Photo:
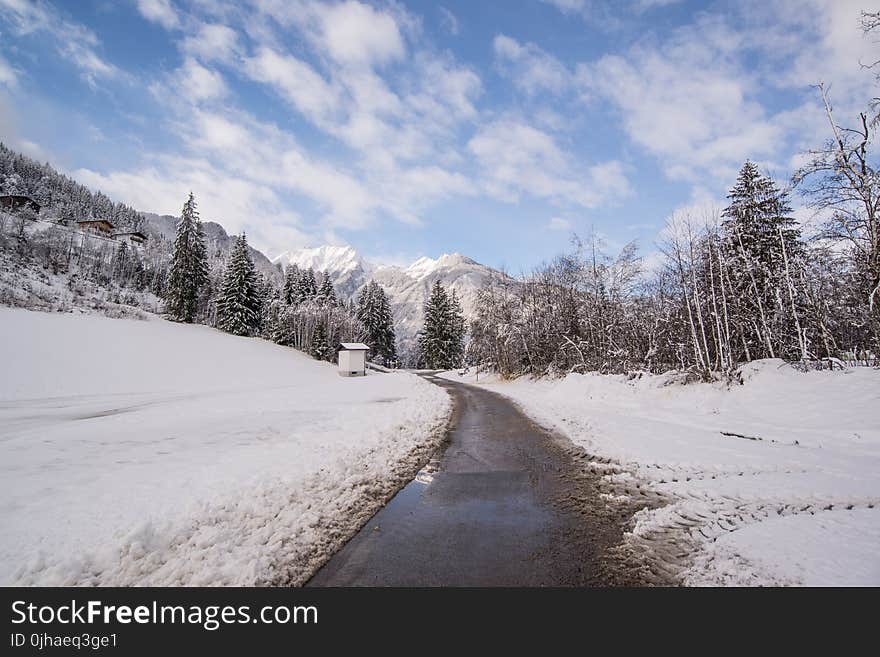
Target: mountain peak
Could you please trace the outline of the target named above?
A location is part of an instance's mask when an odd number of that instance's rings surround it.
[[[456,252],[451,254],[444,254],[435,259],[427,257],[421,257],[405,269],[405,273],[410,276],[417,278],[422,278],[442,269],[446,269],[466,265],[477,265],[476,261],[460,254]]]
[[[368,268],[365,262],[354,248],[348,245],[323,245],[312,248],[306,248],[291,252],[284,252],[275,258],[272,262],[281,262],[285,264],[293,264],[304,269],[312,268],[316,271],[328,271],[336,275],[348,273],[360,268],[364,270]]]

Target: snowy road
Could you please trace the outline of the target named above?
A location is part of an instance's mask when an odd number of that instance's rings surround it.
[[[614,505],[643,504],[626,539],[626,548],[641,556],[649,573],[694,585],[880,585],[880,395],[880,372],[870,368],[802,373],[779,360],[764,360],[741,366],[742,385],[721,382],[681,385],[681,374],[573,375],[557,379],[503,381],[481,375],[479,384],[514,401],[531,419],[567,438],[593,457],[580,462],[582,470],[600,473],[603,498]],[[474,383],[474,374],[444,373],[443,378]]]
[[[580,475],[565,444],[526,418],[513,404],[501,396],[479,388],[429,377],[433,382],[448,389],[456,402],[454,425],[449,431],[447,447],[308,582],[310,586],[506,586],[591,585],[625,582],[607,566],[604,550],[621,540],[621,518],[610,518],[589,480]]]

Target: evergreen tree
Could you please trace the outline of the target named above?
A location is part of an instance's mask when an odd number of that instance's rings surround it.
[[[750,259],[757,276],[763,281],[776,276],[784,268],[783,245],[789,259],[801,253],[800,233],[796,220],[788,216],[791,211],[787,193],[779,189],[769,176],[761,174],[756,165],[750,161],[746,161],[741,170],[735,186],[728,195],[731,204],[721,213],[724,218],[722,225],[724,230],[729,253],[735,257]]]
[[[221,330],[237,335],[249,335],[258,330],[261,316],[261,301],[256,270],[248,252],[246,237],[243,233],[233,247],[220,290],[220,294],[217,302],[218,326]]]
[[[354,312],[359,321],[363,324],[367,331],[366,343],[370,346],[372,354],[386,366],[393,366],[397,361],[396,340],[390,306],[384,291],[376,282],[371,280],[360,292]]]
[[[299,267],[294,264],[289,264],[285,272],[284,283],[282,290],[282,299],[286,305],[293,306],[299,305],[301,300],[300,295],[300,283],[301,273]]]
[[[329,360],[332,353],[328,338],[327,332],[323,322],[318,322],[312,340],[311,349],[310,354],[317,360]]]
[[[785,337],[796,326],[793,299],[790,295],[792,269],[798,268],[803,252],[799,229],[795,220],[788,215],[791,211],[786,192],[780,190],[768,175],[762,175],[754,163],[748,161],[743,165],[734,187],[729,194],[730,204],[723,212],[721,247],[727,265],[729,282],[731,286],[730,310],[740,341],[751,358],[782,355],[782,344],[798,344],[798,339],[791,341]]]
[[[129,277],[130,263],[129,251],[125,240],[121,240],[113,256],[112,267],[113,276],[121,285],[125,285]]]
[[[426,366],[431,369],[448,369],[460,366],[463,353],[463,317],[456,298],[454,304],[439,280],[434,285],[430,296],[425,305],[425,322],[418,341],[421,354]]]
[[[311,300],[314,300],[317,295],[318,290],[314,270],[310,268],[301,272],[299,283],[299,296],[300,302]]]
[[[182,211],[173,248],[172,259],[166,287],[166,311],[173,320],[191,323],[196,318],[200,290],[208,280],[208,268],[207,253],[202,228],[193,194],[190,193]]]
[[[450,319],[452,330],[450,352],[451,350],[452,359],[455,367],[459,367],[463,364],[464,356],[465,339],[467,329],[463,311],[457,294],[454,289],[450,298]]]
[[[326,306],[335,306],[338,302],[336,294],[329,273],[325,271],[322,275],[322,282],[317,292],[316,298],[319,303]]]

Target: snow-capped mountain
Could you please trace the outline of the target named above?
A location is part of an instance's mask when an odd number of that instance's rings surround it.
[[[273,259],[273,263],[294,264],[302,268],[313,268],[316,272],[328,271],[339,294],[353,299],[366,282],[374,280],[385,290],[394,314],[396,334],[403,350],[410,347],[423,322],[423,307],[435,282],[439,280],[449,292],[455,290],[460,300],[466,317],[470,317],[475,309],[477,292],[494,278],[506,276],[500,272],[457,253],[440,255],[437,259],[423,257],[405,267],[374,264],[364,259],[351,246],[322,246],[293,252],[285,252]]]
[[[328,272],[338,293],[346,297],[352,297],[368,279],[375,267],[366,261],[350,246],[334,246],[326,245],[315,248],[310,248],[292,252],[284,252],[272,259],[273,264],[280,263],[285,266],[293,264],[303,269],[311,268],[316,272]]]

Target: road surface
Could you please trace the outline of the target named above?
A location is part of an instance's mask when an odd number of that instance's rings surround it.
[[[574,586],[636,583],[609,565],[606,550],[620,540],[622,520],[606,514],[593,482],[575,462],[570,445],[533,423],[508,400],[490,391],[429,376],[431,381],[448,389],[456,404],[445,448],[312,577],[308,586]]]

